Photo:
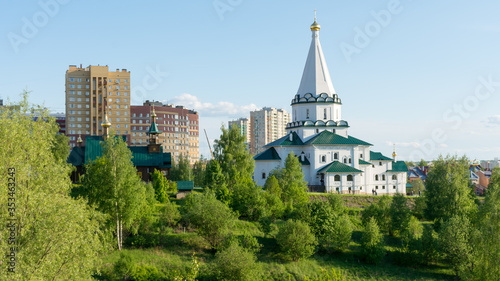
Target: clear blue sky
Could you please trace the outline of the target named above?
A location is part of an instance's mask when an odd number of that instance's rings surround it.
[[[373,150],[389,155],[395,142],[400,159],[431,159],[440,154],[464,154],[473,159],[492,159],[500,156],[500,19],[500,1],[262,1],[236,0],[202,1],[71,1],[42,0],[38,1],[4,1],[0,14],[0,98],[17,101],[23,88],[31,90],[31,101],[46,106],[56,112],[64,112],[64,74],[69,64],[107,65],[112,69],[125,68],[131,71],[132,89],[142,86],[151,71],[157,69],[162,73],[144,96],[132,93],[136,105],[147,99],[161,100],[184,105],[199,110],[201,129],[206,128],[211,140],[218,137],[220,125],[231,119],[248,116],[250,109],[270,106],[290,110],[290,101],[297,91],[311,39],[309,27],[312,22],[315,8],[321,28],[320,39],[335,88],[343,102],[343,118],[349,122],[351,135],[374,144]],[[201,134],[200,149],[202,154],[209,155],[206,141]],[[361,40],[357,30],[361,30],[369,39]],[[45,9],[38,3],[53,3]],[[356,53],[346,54],[346,46]],[[32,23],[37,30],[28,28]]]

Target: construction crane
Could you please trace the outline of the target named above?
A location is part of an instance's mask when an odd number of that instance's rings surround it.
[[[212,151],[208,137],[208,136],[205,129],[204,130],[205,134],[209,148],[212,158],[213,159],[215,159]]]

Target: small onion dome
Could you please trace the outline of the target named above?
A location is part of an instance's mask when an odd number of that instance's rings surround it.
[[[77,140],[77,143],[82,143],[83,141],[81,137],[81,136],[80,134]]]
[[[108,119],[107,115],[105,115],[105,119],[103,123],[102,122],[101,126],[107,128],[111,127],[111,124]]]
[[[157,116],[153,107],[153,111],[151,115],[152,118],[156,118]]]
[[[392,153],[393,158],[395,158],[397,155],[395,151]]]
[[[318,31],[320,30],[320,26],[316,21],[315,19],[314,23],[310,26],[311,31]]]

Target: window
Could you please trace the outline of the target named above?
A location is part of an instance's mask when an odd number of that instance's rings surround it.
[[[133,117],[136,117],[136,113],[133,113]]]
[[[396,187],[397,186],[393,185],[393,189],[396,189]]]
[[[323,163],[326,162],[326,157],[327,156],[323,155],[321,156],[321,160],[319,160]]]
[[[116,99],[116,102],[120,102],[120,99]]]
[[[382,180],[385,180],[385,175],[382,175]]]
[[[74,84],[70,84],[69,87],[69,88],[74,89],[75,87],[75,85]]]
[[[75,82],[75,78],[71,77],[69,78],[69,82]]]
[[[375,180],[378,181],[379,180],[379,176],[377,175],[375,175]]]
[[[262,179],[265,179],[266,178],[266,174],[264,171],[262,174]]]
[[[124,86],[124,89],[127,90],[128,90],[128,86]]]
[[[82,80],[83,79],[79,78],[78,77],[77,82],[82,82]]]
[[[324,112],[324,118],[322,119],[327,119],[327,110],[325,107]]]
[[[89,96],[89,91],[86,91],[86,96]]]
[[[340,175],[335,175],[334,177],[334,181],[340,181]]]
[[[128,83],[128,79],[124,79],[124,83]]]
[[[81,91],[77,91],[77,95],[81,95],[83,93]]]
[[[334,160],[338,160],[338,153],[334,153]]]
[[[363,157],[363,154],[360,154],[360,159],[364,158]]]
[[[378,189],[378,186],[375,186],[375,189]]]
[[[70,96],[71,95],[75,95],[75,91],[69,91]]]
[[[306,109],[306,119],[309,119],[309,109]]]
[[[392,175],[392,180],[397,180],[397,176],[396,175]]]
[[[347,164],[345,163],[347,163],[347,158],[345,156],[343,159],[343,163]]]
[[[82,88],[82,85],[77,85],[77,88],[80,89]]]
[[[75,100],[75,98],[74,97],[70,97],[69,100],[70,101],[74,102]]]
[[[90,87],[90,85],[86,85],[86,87],[84,88],[89,89]]]
[[[347,181],[353,181],[353,176],[351,175],[347,175]]]
[[[128,96],[128,92],[124,92],[124,96]]]
[[[116,79],[116,83],[120,83],[120,79]]]
[[[90,82],[90,78],[86,78],[86,82]]]
[[[382,166],[382,162],[379,162],[379,166]]]
[[[381,187],[383,188],[381,189],[385,189],[385,185]]]
[[[112,102],[112,98],[108,98],[109,102]]]
[[[117,84],[116,89],[119,90],[120,88],[119,84],[118,86]]]
[[[109,83],[113,82],[112,81],[112,79],[109,79]]]
[[[348,160],[348,163],[352,163],[352,159],[350,157]]]

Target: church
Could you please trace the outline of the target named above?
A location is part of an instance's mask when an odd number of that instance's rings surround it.
[[[396,154],[394,150],[392,159],[370,149],[373,145],[348,134],[349,123],[341,118],[341,100],[334,90],[319,39],[320,26],[315,19],[310,28],[312,32],[312,40],[298,91],[291,101],[292,111],[292,120],[286,126],[287,135],[264,146],[265,150],[254,157],[255,163],[254,180],[262,187],[273,169],[284,167],[284,161],[291,151],[297,156],[302,168],[304,179],[308,183],[309,191],[346,193],[351,194],[370,194],[375,192],[379,195],[392,195],[396,193],[406,194],[407,167],[403,161],[396,161]]]

